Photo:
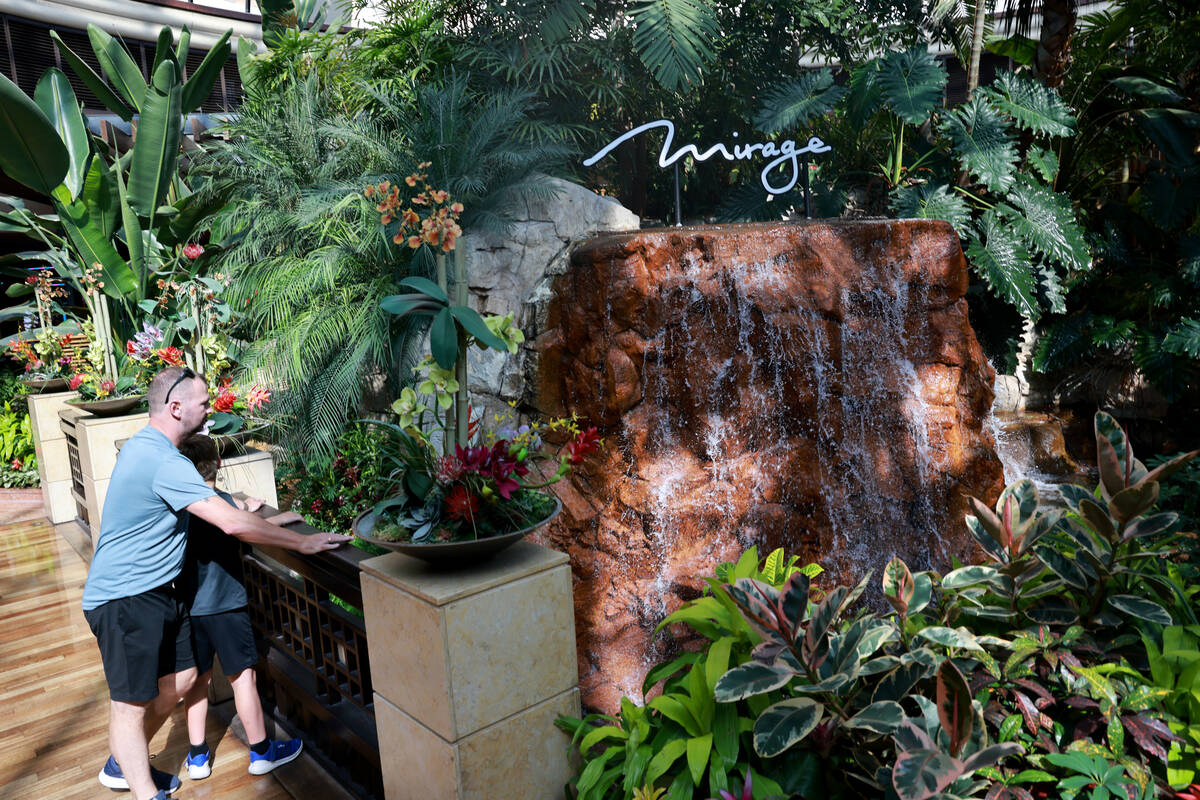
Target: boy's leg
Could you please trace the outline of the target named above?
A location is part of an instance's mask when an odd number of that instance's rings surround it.
[[[208,708],[208,692],[212,677],[211,669],[199,676],[185,698],[186,706],[186,714],[189,744],[195,747],[205,745],[205,738],[206,720]]]
[[[229,678],[233,692],[236,711],[245,729],[248,743],[253,744],[261,742],[266,739],[265,722],[256,682],[256,673],[252,666],[241,670]]]

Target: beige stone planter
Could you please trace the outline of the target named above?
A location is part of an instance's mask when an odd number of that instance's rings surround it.
[[[496,800],[559,797],[572,774],[567,755],[569,739],[552,724],[558,715],[580,713],[570,572],[566,555],[523,541],[489,561],[450,572],[436,570],[414,558],[395,553],[363,561],[361,580],[375,696],[375,714],[386,799],[449,798]]]
[[[76,507],[72,492],[72,475],[68,452],[66,436],[60,425],[59,412],[69,407],[66,402],[78,398],[77,392],[60,392],[29,395],[27,399],[33,439],[38,460],[39,475],[45,513],[52,523],[57,524],[70,521],[76,517]]]

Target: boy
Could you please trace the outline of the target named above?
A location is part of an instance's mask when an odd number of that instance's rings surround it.
[[[233,688],[235,708],[244,726],[251,751],[248,772],[260,776],[298,757],[303,745],[299,739],[280,741],[267,739],[262,709],[257,690],[255,668],[259,659],[247,607],[248,600],[242,581],[240,541],[194,516],[188,530],[187,564],[184,573],[192,630],[192,639],[199,676],[185,699],[190,748],[187,760],[188,776],[198,781],[211,774],[212,756],[204,737],[214,653],[218,656]],[[257,511],[264,501],[252,499],[245,506],[225,492],[214,489],[220,459],[214,440],[198,433],[180,442],[179,451],[193,462],[201,477],[223,500],[244,510]],[[267,519],[276,525],[287,525],[303,520],[296,512],[284,512]]]

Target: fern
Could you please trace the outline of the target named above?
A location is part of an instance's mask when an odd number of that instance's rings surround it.
[[[977,222],[977,235],[970,240],[966,255],[976,271],[996,294],[1014,306],[1021,316],[1036,321],[1040,315],[1040,309],[1034,297],[1035,287],[1029,252],[1011,227],[1004,222],[994,210],[989,210]]]
[[[1007,195],[1008,203],[1000,203],[996,208],[1029,248],[1072,269],[1085,271],[1090,265],[1090,255],[1083,231],[1077,222],[1068,197],[1037,184],[1024,175],[1020,177]]]
[[[948,137],[955,152],[964,167],[991,191],[1006,191],[1013,183],[1017,154],[1015,145],[1006,123],[978,92],[974,97],[956,109],[947,114],[941,126],[942,133]]]
[[[990,86],[983,91],[999,111],[1012,117],[1022,129],[1053,136],[1070,136],[1074,131],[1075,118],[1071,110],[1052,89],[1039,82],[1016,74],[1010,71],[1001,71]]]
[[[717,22],[712,10],[705,0],[645,0],[634,4],[629,13],[635,22],[634,43],[639,59],[663,87],[672,91],[680,91],[687,85],[699,82],[704,67],[715,59],[715,40],[719,32]]]
[[[877,78],[883,97],[891,109],[904,121],[915,124],[923,123],[941,102],[947,79],[947,73],[943,65],[921,45],[902,52],[892,52],[884,58]]]
[[[961,237],[968,233],[970,222],[970,211],[962,197],[952,191],[945,184],[932,187],[929,183],[915,186],[899,186],[893,193],[889,208],[895,218],[916,218],[945,220],[951,224]]]
[[[812,120],[828,113],[847,92],[845,88],[834,86],[832,73],[828,68],[804,72],[799,78],[784,82],[771,90],[764,99],[761,107],[755,117],[755,127],[765,132],[787,131],[799,126],[806,125]]]
[[[1200,359],[1200,320],[1189,317],[1183,317],[1164,337],[1162,345],[1164,350],[1174,354],[1187,356],[1194,359]]]

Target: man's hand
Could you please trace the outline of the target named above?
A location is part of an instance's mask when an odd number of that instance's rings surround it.
[[[254,497],[247,497],[245,503],[245,510],[252,512],[258,512],[266,503],[265,499]]]
[[[303,516],[296,512],[292,511],[287,511],[266,518],[267,521],[277,525],[284,526],[304,521]]]
[[[353,538],[347,535],[325,532],[320,532],[304,537],[305,541],[296,549],[303,554],[313,554],[324,551],[334,549]]]

